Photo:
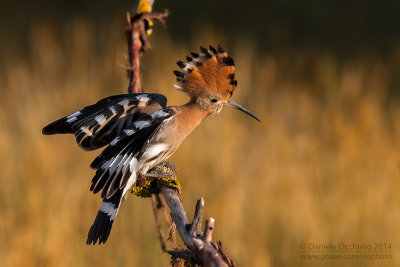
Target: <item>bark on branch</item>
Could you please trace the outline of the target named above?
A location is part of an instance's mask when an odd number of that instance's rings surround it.
[[[159,21],[165,26],[165,22],[164,18],[168,16],[168,11],[166,10],[162,13],[153,12],[136,14],[132,17],[128,11],[126,17],[126,25],[125,32],[127,40],[128,46],[128,76],[129,82],[128,89],[128,93],[141,93],[142,89],[140,79],[140,58],[147,49],[151,47],[147,37],[147,34],[145,30],[145,25],[144,21],[147,19],[155,19]]]

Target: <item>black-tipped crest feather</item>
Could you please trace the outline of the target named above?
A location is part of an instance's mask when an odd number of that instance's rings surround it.
[[[187,64],[182,61],[177,61],[177,65],[181,68],[185,68],[186,65]]]
[[[222,58],[223,62],[228,66],[234,66],[234,62],[233,58],[232,58],[229,56]]]
[[[209,45],[210,50],[215,54],[217,54],[217,51],[213,46]]]
[[[175,70],[172,72],[178,77],[180,78],[185,76],[184,75],[182,72]]]

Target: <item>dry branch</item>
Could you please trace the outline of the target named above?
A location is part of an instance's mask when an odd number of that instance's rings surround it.
[[[222,250],[221,242],[216,243],[212,242],[212,236],[214,228],[215,220],[211,218],[205,222],[204,235],[201,231],[201,225],[203,217],[204,203],[203,197],[197,201],[194,218],[190,225],[188,221],[185,210],[176,190],[164,185],[160,185],[160,194],[152,194],[152,204],[157,228],[162,250],[169,253],[172,257],[171,262],[172,266],[198,266],[217,267],[234,266],[234,264],[226,255]],[[154,12],[137,14],[132,17],[129,12],[127,14],[126,35],[128,46],[128,76],[129,82],[128,89],[128,93],[138,93],[143,92],[140,80],[140,57],[150,46],[144,26],[144,19],[156,19],[165,25],[164,18],[168,16],[168,10],[163,13],[158,13]],[[166,245],[165,238],[157,212],[161,208],[165,219],[171,230],[169,239],[173,246],[174,250],[167,250]],[[174,224],[183,242],[189,249],[178,249],[175,240]],[[161,195],[162,195],[171,212],[170,215],[173,221],[171,221]],[[187,262],[182,263],[180,259],[182,259]]]
[[[234,263],[226,255],[222,250],[221,243],[216,244],[212,242],[212,236],[214,228],[215,220],[211,218],[205,222],[204,234],[201,234],[200,230],[204,207],[204,199],[202,198],[197,201],[195,213],[192,223],[189,224],[183,205],[178,196],[176,190],[165,186],[163,186],[160,191],[171,211],[171,216],[177,227],[178,232],[184,243],[190,249],[186,250],[171,250],[167,253],[176,258],[181,258],[190,261],[191,263],[198,264],[205,266],[234,266]]]
[[[150,46],[145,28],[144,20],[149,19],[155,19],[159,21],[165,26],[164,18],[168,16],[168,11],[166,10],[162,13],[153,12],[136,14],[132,17],[128,11],[126,17],[126,27],[125,32],[127,40],[128,46],[128,76],[129,82],[128,89],[128,93],[138,93],[142,92],[142,89],[140,79],[140,57]]]

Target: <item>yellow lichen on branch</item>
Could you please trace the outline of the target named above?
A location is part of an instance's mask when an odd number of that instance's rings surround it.
[[[158,193],[161,186],[166,186],[176,190],[179,194],[181,190],[180,182],[177,179],[175,170],[168,166],[158,166],[149,172],[149,173],[155,177],[149,176],[143,184],[139,185],[134,185],[131,189],[133,194],[140,197],[146,198],[151,196],[151,194]],[[168,177],[162,177],[164,176],[170,176]]]

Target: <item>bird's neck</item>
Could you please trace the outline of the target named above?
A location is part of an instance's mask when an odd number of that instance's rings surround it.
[[[180,132],[182,132],[185,136],[185,137],[191,133],[200,123],[203,119],[209,115],[208,111],[201,108],[198,104],[195,98],[192,98],[188,103],[178,108],[180,112],[175,118],[178,127]]]

